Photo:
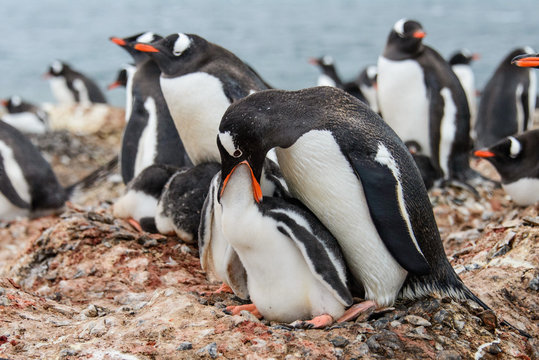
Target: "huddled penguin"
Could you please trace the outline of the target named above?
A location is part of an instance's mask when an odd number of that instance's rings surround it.
[[[184,168],[174,173],[166,184],[162,194],[158,202],[155,217],[155,222],[157,230],[163,234],[174,233],[185,242],[190,243],[197,242],[198,230],[201,219],[201,213],[212,179],[220,169],[220,163],[211,162],[200,164],[190,168]]]
[[[465,93],[457,77],[449,65],[436,51],[422,43],[425,33],[421,25],[415,21],[402,19],[397,21],[389,35],[383,54],[378,58],[378,98],[382,117],[400,137],[403,141],[413,140],[420,144],[425,154],[431,158],[435,166],[441,170],[444,182],[448,181],[462,183],[479,176],[471,170],[469,164],[469,153],[471,149],[470,128],[470,114]]]
[[[262,198],[261,190],[247,161],[244,160],[233,167],[229,173],[222,175],[225,179],[219,194],[219,200],[222,206],[222,222],[223,232],[245,268],[249,296],[254,305],[248,309],[263,316],[266,320],[286,322],[310,319],[307,323],[317,328],[329,325],[344,314],[345,308],[353,304],[352,296],[347,284],[347,268],[337,241],[312,213],[297,200],[269,197]],[[235,163],[235,158],[222,148],[223,164]],[[246,309],[245,304],[228,310],[237,310]]]
[[[169,180],[180,168],[164,164],[154,164],[146,168],[136,177],[130,181],[123,195],[114,203],[113,210],[114,217],[132,219],[137,223],[131,223],[138,228],[137,222],[143,231],[156,233],[155,217],[157,209],[157,205],[165,186]]]
[[[2,100],[2,104],[8,112],[2,116],[1,120],[10,125],[25,133],[44,134],[48,129],[48,117],[46,112],[35,105],[22,100],[20,96],[15,95],[6,100]]]
[[[488,148],[475,151],[475,155],[485,159],[492,163],[500,175],[502,182],[502,186],[516,204],[522,206],[527,206],[535,203],[539,201],[539,129],[527,131],[517,135],[504,138]]]
[[[96,83],[89,78],[77,71],[73,69],[67,63],[56,60],[50,66],[48,71],[44,76],[48,78],[51,90],[58,103],[65,105],[81,104],[87,106],[96,103],[107,103],[106,98]]]
[[[465,48],[454,53],[448,61],[452,69],[457,76],[466,94],[470,112],[470,123],[471,135],[475,140],[475,134],[474,129],[477,111],[477,104],[475,82],[475,77],[471,65],[472,61],[477,61],[480,57],[477,53],[472,53]]]
[[[132,55],[137,65],[131,81],[127,75],[126,90],[132,94],[126,96],[126,115],[130,114],[122,138],[122,143],[120,159],[122,179],[126,184],[148,166],[155,164],[166,164],[179,167],[191,165],[171,116],[160,87],[159,78],[161,74],[159,68],[154,61],[143,53],[134,50],[134,45],[142,41],[152,42],[162,37],[152,33],[143,33],[122,39],[114,37],[110,39]],[[128,73],[133,70],[127,69]]]
[[[355,81],[347,82],[343,82],[337,72],[334,60],[330,55],[326,55],[319,58],[310,58],[309,63],[313,65],[318,66],[322,73],[319,76],[317,82],[317,86],[329,86],[336,87],[342,89],[363,101],[368,103],[368,101],[362,92],[359,86]]]
[[[378,71],[376,65],[369,65],[362,71],[358,77],[357,83],[368,104],[374,112],[379,113],[378,97],[377,92],[377,81]]]
[[[252,170],[252,180],[255,187],[261,176],[263,159],[269,149],[275,148],[282,172],[292,195],[305,204],[326,227],[337,240],[353,277],[364,286],[365,299],[380,306],[391,305],[397,297],[414,298],[436,293],[462,299],[472,299],[486,307],[463,283],[454,271],[446,257],[425,186],[408,150],[399,138],[384,121],[362,102],[340,90],[330,87],[317,87],[298,91],[267,90],[256,93],[231,105],[224,115],[219,128],[218,144],[229,156],[222,158],[222,181],[240,163],[246,160]],[[242,222],[248,219],[237,219]]]
[[[525,53],[534,54],[533,50],[529,48],[517,48],[512,51],[503,59],[483,90],[479,105],[475,128],[476,138],[475,148],[487,147],[508,136],[517,134],[532,128],[531,127],[535,110],[536,92],[536,74],[532,69],[516,67],[510,63],[515,56]]]

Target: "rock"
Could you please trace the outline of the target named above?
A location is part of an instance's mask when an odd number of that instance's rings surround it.
[[[408,315],[404,317],[404,320],[413,325],[418,326],[423,326],[430,327],[432,324],[427,320],[419,316],[413,315]]]
[[[349,344],[349,340],[341,336],[338,336],[334,338],[329,340],[335,347],[344,347]]]
[[[196,352],[199,355],[203,355],[207,353],[212,359],[213,359],[217,358],[218,354],[217,349],[217,344],[214,342],[213,342],[202,348]]]
[[[539,274],[529,281],[528,288],[535,291],[539,291]]]
[[[459,353],[453,350],[445,350],[438,353],[436,358],[439,360],[462,360],[462,358]]]
[[[375,334],[370,337],[366,342],[370,350],[377,353],[385,355],[389,357],[393,357],[395,350],[402,350],[402,343],[399,338],[398,335],[393,332],[386,330],[381,330],[381,332]]]
[[[182,342],[177,348],[176,350],[181,351],[187,350],[191,350],[193,347],[191,342]]]
[[[433,316],[432,320],[443,325],[451,327],[453,322],[452,314],[450,314],[447,310],[443,309],[441,309]]]
[[[373,327],[377,330],[388,328],[387,327],[389,323],[389,320],[385,318],[382,318],[377,320],[372,323]]]
[[[6,291],[5,290],[3,287],[0,287],[0,296],[4,295]]]
[[[260,323],[260,321],[255,315],[250,312],[246,310],[242,310],[241,312],[240,310],[240,316],[245,319],[244,320],[253,322],[258,323]]]

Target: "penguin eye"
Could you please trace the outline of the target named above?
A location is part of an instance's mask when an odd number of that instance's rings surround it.
[[[184,51],[179,51],[175,50],[174,52],[173,50],[173,55],[176,56],[180,56],[183,52]]]
[[[236,149],[233,154],[233,157],[237,158],[241,156],[242,155],[242,151],[240,149]]]

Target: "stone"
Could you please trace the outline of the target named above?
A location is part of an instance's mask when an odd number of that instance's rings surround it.
[[[176,350],[180,351],[191,350],[193,347],[191,342],[182,342],[177,348]]]
[[[217,348],[217,344],[214,342],[211,343],[197,351],[198,356],[199,355],[203,355],[206,353],[213,359],[217,358],[218,354]]]
[[[459,353],[453,350],[445,350],[438,353],[436,358],[439,360],[462,360],[462,358]]]
[[[404,317],[404,320],[409,323],[416,326],[424,326],[428,327],[432,325],[429,321],[419,316],[413,315],[408,315]]]
[[[349,344],[349,340],[341,336],[338,336],[334,338],[329,340],[335,347],[344,347],[348,345]]]
[[[531,280],[530,281],[528,285],[528,288],[535,291],[539,291],[539,274],[538,274]]]

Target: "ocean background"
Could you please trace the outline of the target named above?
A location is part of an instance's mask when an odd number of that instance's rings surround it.
[[[111,36],[125,37],[142,31],[153,31],[165,36],[175,32],[195,33],[230,50],[253,67],[275,88],[296,89],[315,86],[319,70],[307,63],[308,57],[329,54],[335,59],[340,76],[346,80],[356,77],[365,66],[375,64],[384,47],[387,35],[396,21],[404,17],[420,21],[427,33],[424,42],[437,50],[446,58],[457,49],[466,48],[481,55],[481,59],[473,65],[476,76],[476,85],[479,89],[484,86],[503,57],[514,47],[528,45],[539,51],[539,0],[508,1],[504,0],[466,0],[446,1],[408,0],[404,1],[300,0],[195,0],[191,1],[169,0],[95,0],[91,1],[41,0],[1,1],[0,42],[0,97],[4,98],[17,93],[30,102],[54,102],[47,82],[40,77],[54,59],[62,59],[95,80],[103,89],[113,81],[120,66],[130,61],[128,54],[107,39]],[[110,103],[119,106],[124,106],[124,90],[105,91]]]

